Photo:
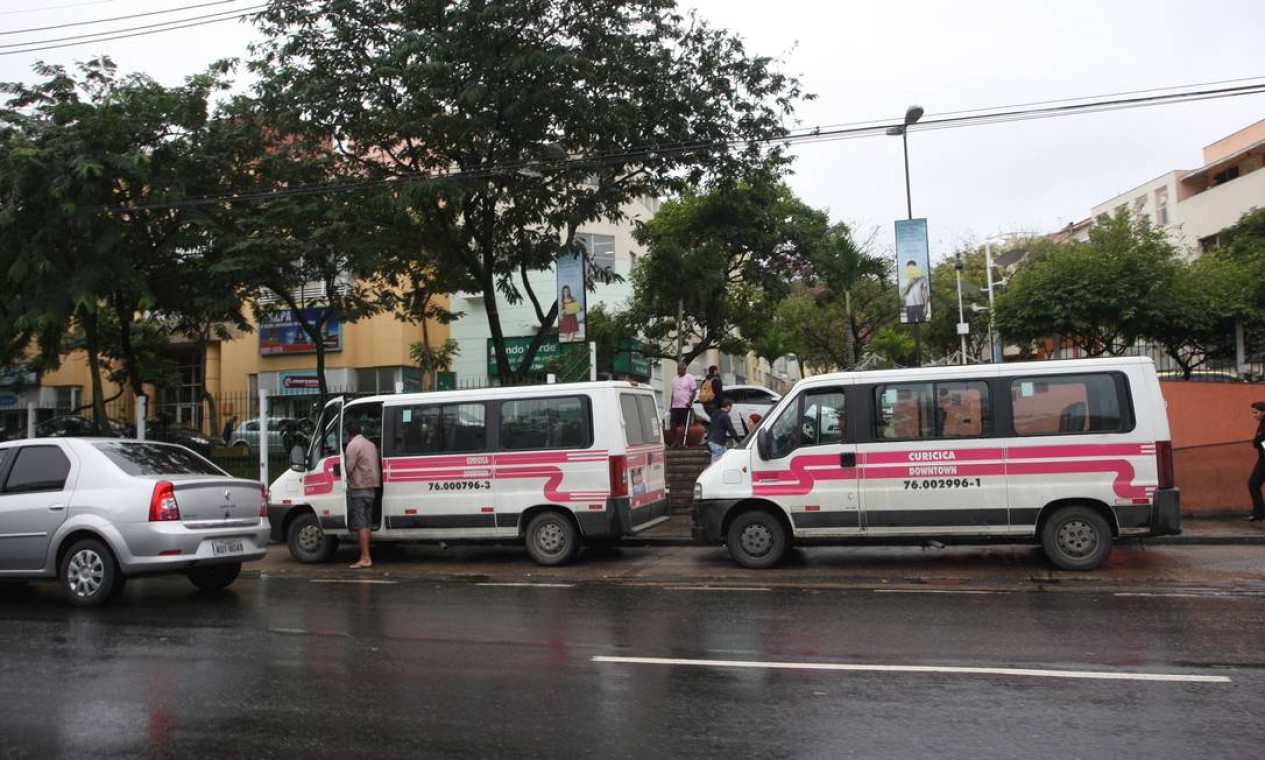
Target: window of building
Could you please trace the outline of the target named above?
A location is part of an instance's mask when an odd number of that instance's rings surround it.
[[[1169,224],[1168,203],[1168,187],[1155,188],[1154,194],[1155,208],[1155,220],[1157,225],[1164,226]]]
[[[1013,422],[1016,435],[1027,436],[1126,431],[1133,426],[1127,408],[1121,397],[1121,387],[1114,375],[1103,373],[1065,376],[1017,377],[1011,381],[1011,390]]]
[[[615,266],[615,239],[613,235],[608,235],[588,233],[577,233],[576,242],[581,245],[585,253],[589,266],[609,272],[614,272]]]
[[[1240,173],[1239,167],[1235,165],[1214,174],[1212,184],[1215,186],[1230,181],[1239,177]]]

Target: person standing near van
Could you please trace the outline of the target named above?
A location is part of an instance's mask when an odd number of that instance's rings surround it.
[[[707,374],[699,389],[698,398],[709,420],[713,417],[723,401],[723,382],[720,377],[718,365],[710,365]]]
[[[693,401],[696,389],[696,382],[693,376],[687,372],[687,365],[683,362],[679,362],[677,368],[677,375],[672,381],[670,424],[674,437],[673,447],[681,448],[686,445],[686,439],[688,435],[690,407]],[[678,427],[682,433],[677,434]]]
[[[730,413],[732,406],[732,401],[725,400],[717,407],[711,415],[707,439],[711,457],[713,463],[724,454],[726,441],[731,438],[736,441],[740,439],[733,425]]]
[[[1255,463],[1248,484],[1253,507],[1251,516],[1245,519],[1251,522],[1255,522],[1265,520],[1265,500],[1262,496],[1262,488],[1265,484],[1265,427],[1265,401],[1258,401],[1251,404],[1252,415],[1258,424],[1252,443],[1256,456]]]
[[[348,529],[357,531],[360,553],[358,561],[350,565],[353,570],[373,567],[369,547],[372,524],[372,511],[377,489],[381,482],[377,448],[363,433],[357,420],[351,420],[345,425],[349,440],[344,453],[344,463],[348,509]]]

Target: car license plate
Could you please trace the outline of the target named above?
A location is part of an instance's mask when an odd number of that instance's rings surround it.
[[[213,550],[213,554],[217,556],[241,554],[244,553],[244,545],[242,540],[238,539],[221,539],[212,541]]]

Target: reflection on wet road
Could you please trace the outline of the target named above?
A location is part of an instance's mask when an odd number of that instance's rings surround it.
[[[1265,598],[1252,593],[881,593],[874,590],[815,590],[437,583],[417,578],[372,582],[262,577],[213,596],[192,595],[183,579],[153,579],[132,583],[117,606],[91,611],[69,609],[50,587],[0,591],[0,757],[191,757],[629,757],[1050,756],[1258,757],[1265,735],[1257,712],[1265,693]]]

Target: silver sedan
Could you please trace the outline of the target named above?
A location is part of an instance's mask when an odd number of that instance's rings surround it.
[[[98,606],[118,594],[129,577],[183,572],[198,589],[212,591],[225,588],[237,578],[243,562],[260,559],[266,554],[268,535],[266,487],[258,481],[236,478],[186,447],[159,442],[98,438],[58,438],[0,442],[0,580],[57,578],[67,600],[78,606]]]

